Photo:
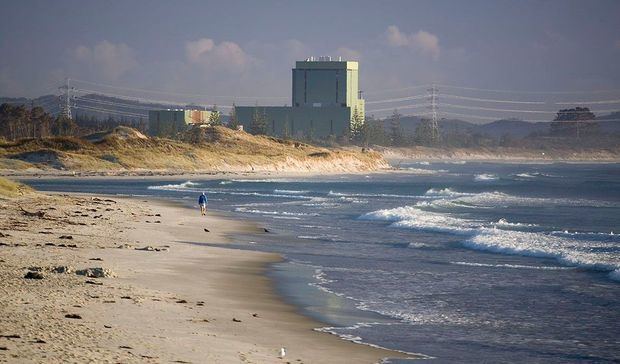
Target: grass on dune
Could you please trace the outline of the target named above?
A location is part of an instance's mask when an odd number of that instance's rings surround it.
[[[303,143],[264,136],[257,136],[223,127],[202,128],[186,133],[182,141],[162,138],[149,138],[133,129],[121,127],[106,133],[98,133],[82,138],[72,138],[26,139],[0,144],[0,167],[5,166],[16,170],[29,168],[58,169],[76,171],[153,170],[180,170],[189,171],[229,169],[251,169],[255,167],[292,164],[318,161],[336,164],[347,161],[366,169],[372,169],[383,160],[377,153],[362,153],[358,151],[318,147]]]
[[[31,193],[33,192],[32,188],[23,184],[1,177],[0,178],[0,197],[10,198],[12,197],[16,197]]]

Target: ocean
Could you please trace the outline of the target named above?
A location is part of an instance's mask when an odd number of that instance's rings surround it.
[[[255,236],[236,235],[233,248],[278,252],[286,259],[272,266],[269,273],[279,293],[303,313],[325,323],[318,329],[357,342],[426,355],[434,363],[526,362],[533,363],[620,363],[620,164],[543,164],[437,163],[400,163],[398,172],[301,178],[183,180],[173,179],[30,179],[24,181],[41,190],[86,192],[146,196],[174,199],[193,206],[200,192],[207,192],[210,207],[235,218],[260,221],[271,233]]]

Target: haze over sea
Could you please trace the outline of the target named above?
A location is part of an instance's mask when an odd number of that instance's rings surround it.
[[[585,165],[559,164],[531,165],[471,163],[422,163],[400,164],[401,171],[393,173],[302,178],[192,180],[114,179],[33,179],[26,182],[41,190],[144,195],[184,200],[190,206],[202,191],[207,192],[211,208],[263,222],[271,233],[258,236],[237,236],[236,248],[281,252],[287,259],[270,270],[279,292],[303,312],[326,323],[322,329],[347,339],[435,357],[434,362],[543,362],[547,363],[620,362],[620,164]]]

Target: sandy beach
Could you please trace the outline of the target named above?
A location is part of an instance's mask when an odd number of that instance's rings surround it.
[[[205,218],[196,211],[168,202],[100,196],[72,195],[44,195],[37,193],[0,201],[0,361],[13,363],[64,362],[288,363],[376,363],[387,357],[404,357],[399,353],[349,342],[329,334],[313,331],[322,324],[306,318],[276,296],[271,281],[263,274],[269,264],[281,259],[278,255],[225,248],[231,233],[265,233],[263,228],[250,221],[226,219],[212,212]],[[280,347],[286,347],[287,355],[279,359]],[[222,245],[218,247],[200,245],[205,243]]]

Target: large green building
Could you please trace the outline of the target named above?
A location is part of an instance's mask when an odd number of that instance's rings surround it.
[[[312,57],[305,60],[296,62],[296,66],[292,71],[292,106],[277,107],[273,106],[236,106],[236,117],[245,130],[251,131],[253,119],[258,117],[265,119],[265,132],[270,135],[281,136],[287,135],[297,138],[325,138],[331,135],[336,136],[341,136],[348,132],[354,119],[363,120],[365,105],[359,91],[359,67],[357,61],[332,60],[331,57],[320,57],[316,59]]]

